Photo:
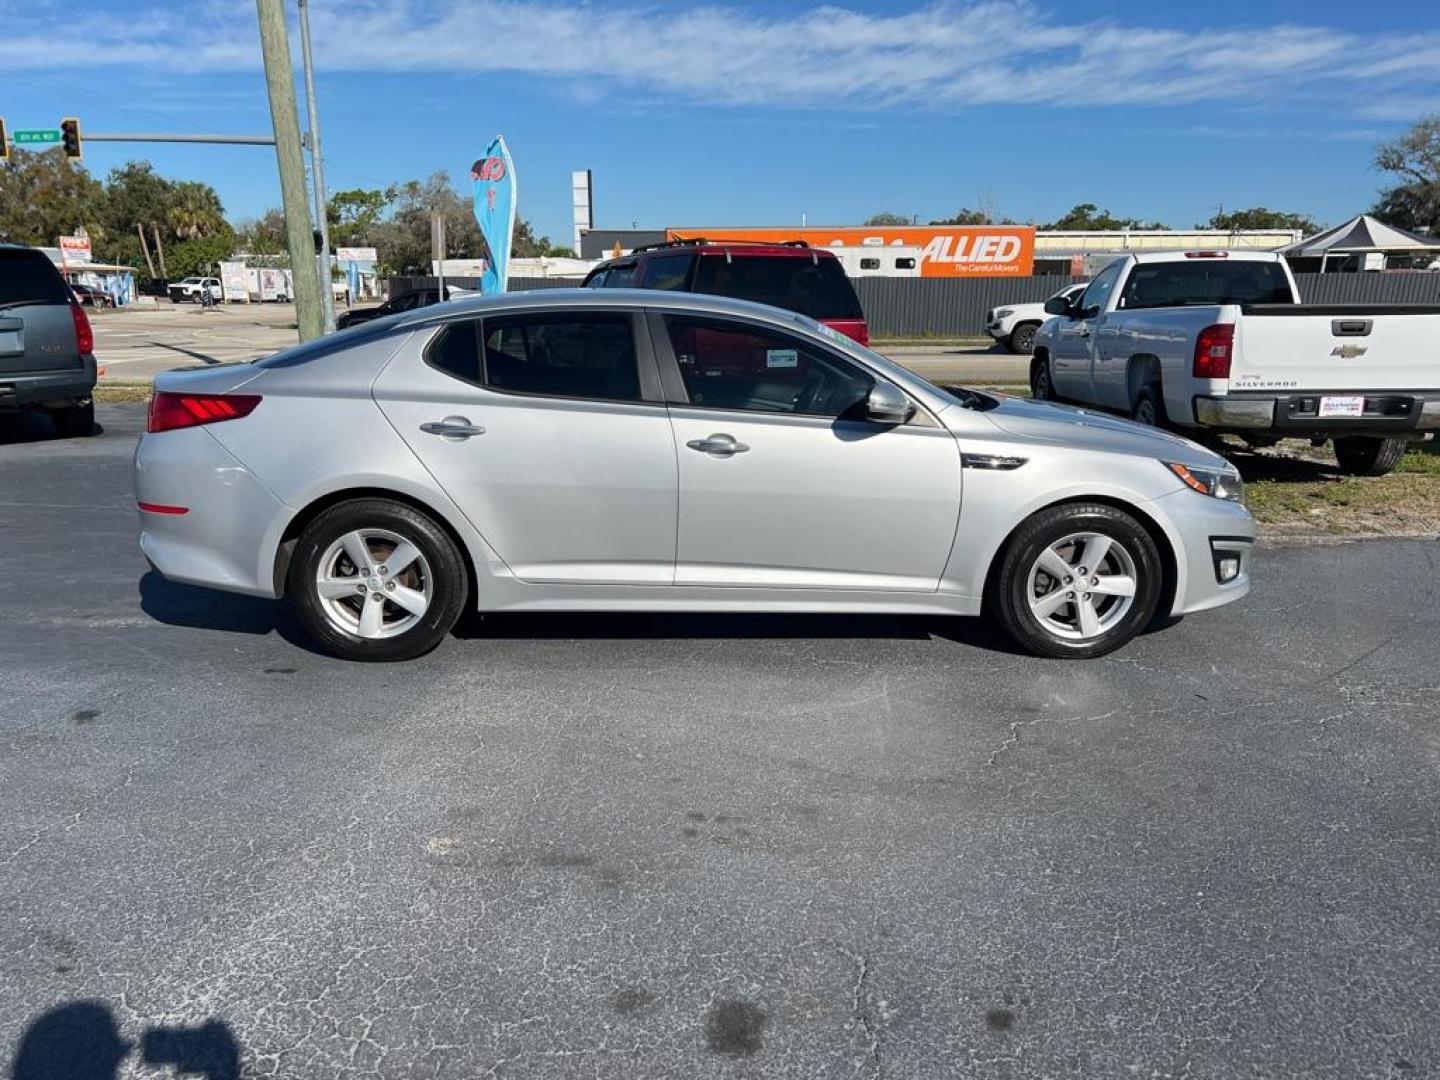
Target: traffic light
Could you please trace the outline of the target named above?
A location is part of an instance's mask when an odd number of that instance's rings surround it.
[[[0,117],[0,161],[7,161],[10,155],[8,133],[4,119]]]
[[[60,126],[62,146],[66,157],[72,159],[82,159],[82,143],[79,119],[71,117],[63,119]]]

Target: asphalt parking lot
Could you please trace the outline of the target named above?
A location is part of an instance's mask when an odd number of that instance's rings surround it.
[[[980,621],[838,617],[548,616],[472,619],[435,654],[402,667],[345,665],[308,651],[283,605],[171,585],[148,573],[136,549],[129,466],[142,406],[101,405],[102,435],[56,442],[43,421],[0,418],[0,535],[8,558],[0,611],[0,1059],[18,1077],[284,1076],[1409,1077],[1440,1071],[1439,651],[1436,542],[1411,540],[1263,550],[1249,601],[1182,621],[1103,661],[1065,664],[1016,656]]]

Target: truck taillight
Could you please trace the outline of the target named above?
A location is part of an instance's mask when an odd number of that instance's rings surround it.
[[[94,352],[94,337],[92,328],[87,316],[80,305],[72,301],[70,305],[76,340],[77,350],[81,355],[88,355]]]
[[[1193,374],[1195,378],[1218,379],[1229,379],[1233,350],[1234,324],[1216,324],[1203,328],[1197,336],[1194,353]]]
[[[249,415],[262,400],[261,395],[243,394],[180,394],[158,391],[152,395],[148,414],[146,432],[153,433],[235,419]]]

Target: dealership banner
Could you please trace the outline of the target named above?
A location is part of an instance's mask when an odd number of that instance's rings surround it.
[[[1035,234],[1034,226],[934,226],[793,227],[703,227],[667,229],[667,239],[705,238],[718,241],[741,240],[768,242],[803,240],[813,247],[903,255],[918,260],[918,276],[930,278],[993,276],[1031,276],[1034,264]]]
[[[497,135],[487,148],[484,155],[472,165],[471,176],[474,183],[474,212],[489,250],[490,258],[481,280],[481,293],[490,295],[506,291],[517,198],[515,173],[508,149],[502,136]]]
[[[58,245],[63,263],[67,265],[80,265],[92,263],[92,244],[89,235],[63,235],[58,237]]]

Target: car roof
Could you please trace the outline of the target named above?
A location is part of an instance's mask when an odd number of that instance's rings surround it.
[[[671,242],[646,246],[624,255],[611,257],[598,263],[591,272],[614,265],[644,258],[694,252],[701,255],[754,256],[808,258],[817,257],[836,258],[835,253],[825,248],[813,247],[803,243],[731,241],[695,241],[691,242]]]
[[[530,310],[539,308],[644,309],[673,311],[704,315],[731,315],[764,320],[784,326],[793,326],[797,316],[795,312],[749,301],[708,294],[664,290],[615,288],[544,288],[487,296],[458,298],[410,312],[396,324],[397,328],[409,328],[420,324]]]
[[[1136,263],[1177,262],[1188,256],[1195,258],[1198,251],[1206,252],[1204,257],[1220,261],[1241,261],[1278,262],[1282,258],[1277,252],[1256,250],[1176,249],[1168,251],[1130,253]]]

